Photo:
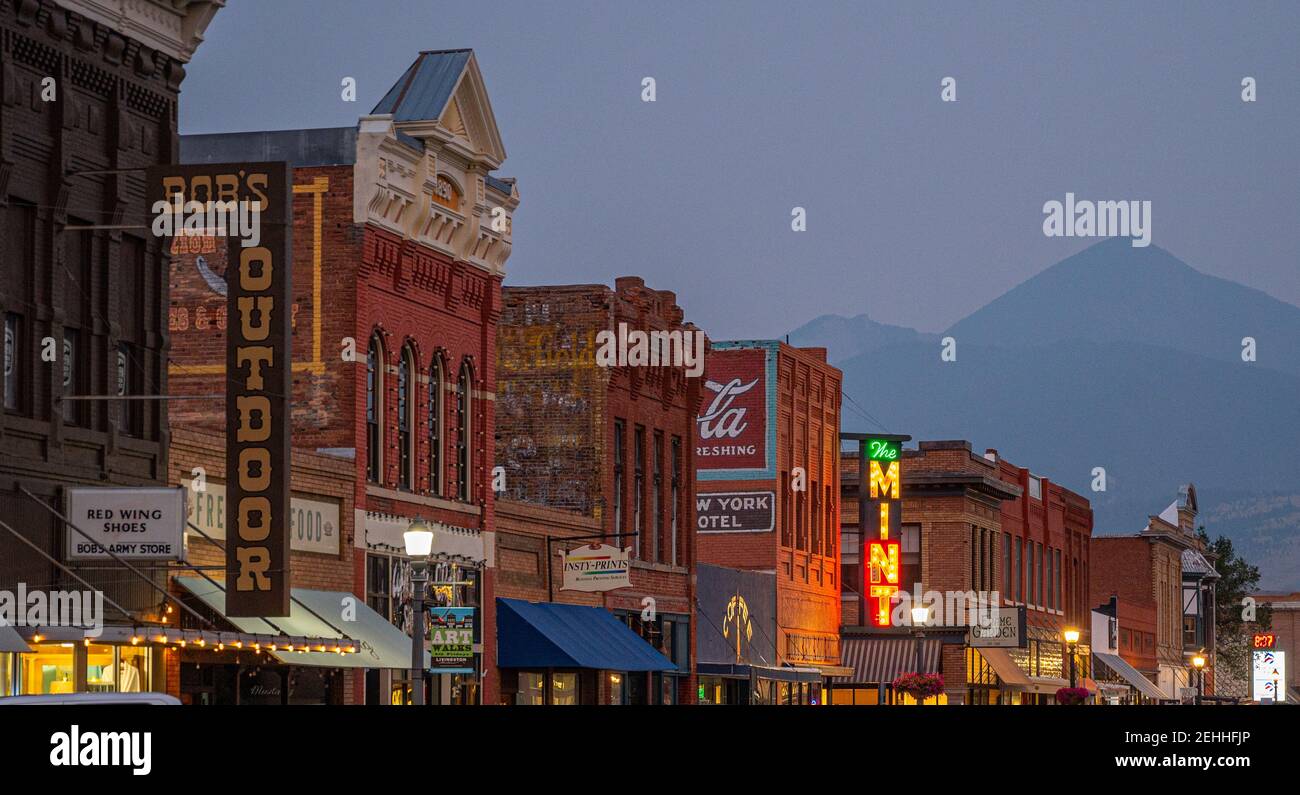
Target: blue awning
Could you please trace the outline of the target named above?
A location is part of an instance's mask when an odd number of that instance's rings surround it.
[[[677,671],[675,665],[605,609],[597,607],[497,598],[498,668],[578,668],[615,671]]]

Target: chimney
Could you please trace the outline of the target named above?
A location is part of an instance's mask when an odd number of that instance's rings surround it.
[[[994,448],[987,448],[984,454],[984,458],[992,462],[998,462],[998,451]]]

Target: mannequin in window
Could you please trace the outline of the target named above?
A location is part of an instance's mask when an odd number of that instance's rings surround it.
[[[141,688],[141,679],[139,671],[133,663],[125,659],[121,659],[118,664],[118,692],[140,692]]]

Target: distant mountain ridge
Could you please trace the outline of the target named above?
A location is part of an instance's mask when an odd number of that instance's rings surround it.
[[[1300,309],[1241,285],[1199,273],[1164,250],[1103,242],[1052,266],[935,336],[866,319],[823,316],[789,333],[792,344],[828,347],[829,359],[844,371],[844,430],[882,430],[861,416],[854,401],[893,430],[921,439],[966,438],[978,450],[994,446],[1010,460],[1061,483],[1092,500],[1097,535],[1134,533],[1173,499],[1180,483],[1196,482],[1207,532],[1228,535],[1262,572],[1264,588],[1300,590],[1300,394]],[[942,362],[938,339],[946,335],[957,339],[957,361]],[[1107,469],[1107,492],[1091,492],[1091,471],[1097,465]],[[1241,337],[1255,336],[1260,361],[1243,362]]]

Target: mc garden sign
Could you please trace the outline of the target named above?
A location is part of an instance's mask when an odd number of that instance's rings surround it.
[[[154,236],[213,235],[226,238],[231,271],[227,273],[226,408],[227,473],[226,614],[233,617],[273,617],[289,615],[291,331],[291,171],[285,162],[156,166],[147,170],[147,194]]]

